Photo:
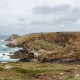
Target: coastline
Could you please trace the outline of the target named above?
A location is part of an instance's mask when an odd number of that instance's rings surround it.
[[[80,59],[75,57],[78,57],[72,54],[74,53],[69,52],[70,50],[68,49],[74,50],[74,48],[70,47],[64,47],[62,43],[60,46],[57,42],[57,44],[53,42],[54,43],[50,43],[49,41],[39,40],[41,39],[36,40],[30,37],[33,35],[29,36],[30,40],[30,41],[26,43],[25,41],[24,45],[19,45],[23,47],[22,48],[21,50],[18,50],[13,53],[14,55],[9,56],[15,59],[19,59],[19,61],[0,61],[0,71],[2,75],[0,75],[0,79],[8,79],[15,80],[13,79],[17,80],[15,79],[22,80],[45,80],[43,79],[48,80],[72,80],[76,79],[76,76],[80,77]],[[71,47],[72,45],[72,44],[76,39],[77,38],[70,33],[70,34],[60,33],[57,33],[57,34],[55,33],[57,35],[58,34],[58,42],[61,36],[61,40],[65,40],[66,39],[62,39],[62,37],[65,38],[67,34],[68,37],[69,35],[69,39],[67,36],[67,39],[71,40],[69,41],[73,40],[71,41],[73,42],[65,41],[64,45],[66,43],[68,44],[69,43]],[[51,37],[48,37],[49,40],[52,37],[51,35],[53,34],[48,35],[51,36]],[[13,41],[15,40],[11,41],[12,43],[16,41]],[[43,38],[44,36],[42,38],[44,39],[46,38]],[[54,37],[53,39],[51,41],[53,41]],[[18,47],[17,45],[16,47]],[[37,37],[38,39],[38,36]]]
[[[19,59],[20,62],[31,62],[31,61],[33,62],[38,61],[42,63],[50,63],[48,62],[52,63],[67,64],[80,64],[79,54],[78,53],[78,57],[75,53],[75,51],[77,48],[79,53],[79,46],[80,46],[78,43],[80,42],[80,40],[78,40],[80,36],[79,37],[80,32],[54,32],[50,33],[34,33],[25,35],[20,37],[16,39],[15,40],[14,37],[14,35],[10,35],[12,36],[8,38],[10,38],[11,40],[10,43],[9,43],[5,46],[12,47],[18,47],[23,49],[16,51],[12,54],[15,54],[10,56],[12,59]],[[11,38],[12,37],[14,40],[12,40]]]

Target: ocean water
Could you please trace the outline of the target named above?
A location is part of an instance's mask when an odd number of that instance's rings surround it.
[[[5,40],[10,36],[0,36],[0,61],[18,61],[18,59],[11,59],[9,55],[13,55],[14,54],[10,54],[8,53],[13,52],[19,50],[21,48],[11,48],[4,46],[8,43],[10,42],[6,41]],[[4,54],[6,55],[3,55]]]

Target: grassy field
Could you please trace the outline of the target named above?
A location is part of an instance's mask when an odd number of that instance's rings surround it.
[[[80,73],[80,65],[69,65],[63,64],[65,65],[61,64],[57,64],[45,63],[44,64],[37,62],[22,63],[20,62],[9,62],[5,63],[0,63],[0,80],[76,80],[75,77],[75,75]],[[5,66],[12,66],[10,68],[6,68]]]

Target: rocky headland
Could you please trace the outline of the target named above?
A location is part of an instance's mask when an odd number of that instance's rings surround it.
[[[16,59],[21,59],[18,61],[25,62],[34,61],[38,61],[43,63],[45,62],[60,63],[76,64],[80,64],[80,32],[52,32],[50,33],[35,33],[29,34],[19,37],[15,39],[11,39],[10,42],[11,43],[9,43],[5,46],[11,47],[15,47],[24,48],[21,50],[19,50],[13,53],[15,55],[11,55],[10,57]]]
[[[13,34],[11,35],[10,35],[8,39],[4,40],[7,41],[12,41],[16,39],[22,37],[17,34]]]

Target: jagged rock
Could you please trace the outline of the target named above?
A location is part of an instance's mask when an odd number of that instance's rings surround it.
[[[51,62],[64,63],[73,62],[75,61],[76,53],[80,54],[80,51],[76,52],[75,48],[76,49],[78,48],[79,51],[80,49],[80,35],[79,35],[80,33],[68,32],[57,32],[53,33],[34,33],[25,35],[20,38],[16,39],[12,41],[8,44],[6,45],[9,47],[21,47],[24,49],[14,52],[14,55],[11,55],[11,58],[17,59],[21,59],[19,60],[24,62],[28,61],[31,61],[33,58],[33,60],[35,59],[41,62]],[[44,52],[43,52],[39,50],[44,50]],[[78,56],[78,59],[80,59],[80,56]],[[32,52],[34,53],[31,53]]]
[[[7,54],[2,54],[4,56]]]
[[[47,41],[51,43],[55,43],[63,46],[64,45],[67,43],[68,43],[74,40],[75,38],[76,40],[76,36],[72,33],[58,32],[60,33],[56,32],[58,33],[37,33],[29,34],[22,36],[22,37],[12,41],[9,45],[11,45],[12,47],[12,45],[17,47],[21,46],[21,47],[25,46],[23,45],[32,41],[38,40],[42,40]],[[8,45],[7,44],[7,46],[8,46]]]
[[[12,54],[14,55],[10,55],[10,58],[14,59],[18,59],[25,58],[29,55],[25,52],[26,51],[20,50],[17,51]]]
[[[10,36],[9,37],[9,38],[4,41],[14,41],[12,40],[22,37],[18,35],[18,34],[14,34]]]
[[[15,48],[13,47],[17,47],[11,43],[9,43],[4,46]]]
[[[13,52],[8,53],[11,54],[13,54]]]
[[[21,62],[28,62],[31,61],[27,58],[22,58],[18,61]]]
[[[73,34],[65,33],[61,33],[57,35],[56,38],[55,42],[58,44],[63,46],[64,47],[65,47],[67,43],[72,43],[70,42],[74,41],[74,39],[78,38]]]
[[[41,55],[39,53],[34,53],[34,58],[37,58]]]

